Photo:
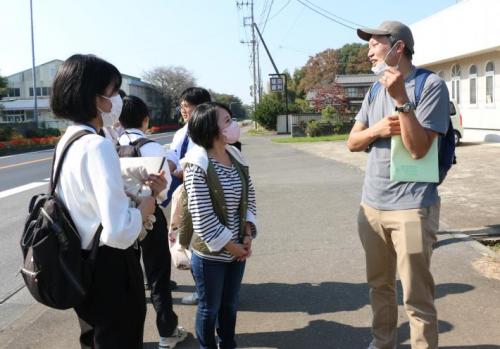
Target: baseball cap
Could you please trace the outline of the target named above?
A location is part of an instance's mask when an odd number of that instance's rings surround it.
[[[380,24],[378,28],[374,29],[370,28],[361,28],[357,29],[357,34],[362,40],[369,41],[373,35],[377,35],[390,36],[392,40],[396,41],[400,40],[404,42],[407,48],[414,54],[414,42],[412,33],[409,27],[400,22],[396,21],[385,21]]]

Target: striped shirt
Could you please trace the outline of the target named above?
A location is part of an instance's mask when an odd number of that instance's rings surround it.
[[[227,221],[225,226],[220,222],[214,210],[207,183],[206,174],[202,168],[192,164],[188,164],[185,170],[184,174],[186,190],[188,195],[188,208],[192,216],[194,233],[198,235],[208,246],[210,250],[222,252],[217,256],[206,255],[197,250],[193,250],[194,253],[203,258],[217,261],[228,262],[234,261],[235,257],[222,248],[230,241],[238,242],[239,228],[239,209],[242,192],[242,184],[241,179],[237,170],[233,165],[226,166],[218,162],[213,158],[209,158],[213,165],[217,174],[224,193],[224,197],[226,205]],[[248,200],[248,210],[250,215],[256,217],[256,210],[255,191],[251,180],[249,177]],[[254,235],[256,232],[256,228],[252,223],[252,229]]]

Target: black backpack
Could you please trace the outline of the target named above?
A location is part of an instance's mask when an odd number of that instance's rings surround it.
[[[82,251],[80,236],[74,224],[68,211],[55,192],[65,157],[69,148],[75,141],[84,136],[91,133],[90,131],[79,131],[68,140],[62,151],[56,170],[54,167],[56,152],[54,152],[51,177],[48,194],[39,194],[32,197],[20,243],[23,256],[23,265],[21,272],[28,290],[37,301],[47,306],[58,309],[66,309],[74,307],[82,303],[89,288],[99,243],[102,225],[98,227],[90,253]]]
[[[119,157],[141,157],[141,155],[140,148],[144,145],[151,142],[155,142],[154,141],[143,137],[129,143],[129,145],[123,145],[117,144],[116,147],[117,152]]]

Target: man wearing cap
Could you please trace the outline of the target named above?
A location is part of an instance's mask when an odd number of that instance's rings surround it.
[[[361,204],[358,219],[358,229],[366,258],[367,280],[370,287],[370,297],[373,314],[372,329],[373,339],[369,348],[392,349],[397,345],[397,322],[396,269],[399,274],[403,290],[403,303],[410,322],[412,349],[438,348],[438,332],[437,313],[434,304],[434,282],[430,270],[430,260],[439,224],[440,201],[435,183],[415,182],[390,182],[391,135],[400,135],[404,145],[413,158],[418,159],[426,155],[436,137],[446,133],[449,121],[448,109],[449,97],[446,85],[435,73],[426,78],[418,105],[415,100],[415,83],[416,69],[412,63],[414,43],[411,31],[406,25],[395,21],[385,21],[376,29],[357,29],[358,36],[369,43],[368,58],[373,65],[372,70],[378,75],[381,86],[371,98],[369,92],[364,100],[348,139],[347,145],[350,151],[369,151],[365,174]]]

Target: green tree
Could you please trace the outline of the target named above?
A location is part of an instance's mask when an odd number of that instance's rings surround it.
[[[234,95],[218,93],[210,90],[211,98],[216,102],[223,103],[229,107],[234,117],[240,120],[246,119],[248,115],[247,110],[243,104],[240,98]]]
[[[359,43],[352,43],[350,44],[346,44],[337,50],[338,58],[338,74],[350,74],[369,73],[371,68],[371,64],[367,58],[368,50],[368,45]]]
[[[254,117],[257,122],[264,127],[269,130],[276,130],[277,117],[281,114],[285,114],[285,106],[283,98],[281,93],[274,92],[267,94],[263,95],[261,102],[257,104],[254,113]]]
[[[168,66],[170,67],[160,66],[144,73],[144,80],[154,86],[161,95],[162,97],[161,103],[162,107],[162,118],[161,122],[165,122],[167,118],[169,118],[176,105],[177,104],[181,94],[186,88],[195,86],[196,81],[192,73],[182,66]]]
[[[4,77],[0,75],[0,99],[7,94],[7,90],[8,80]]]

